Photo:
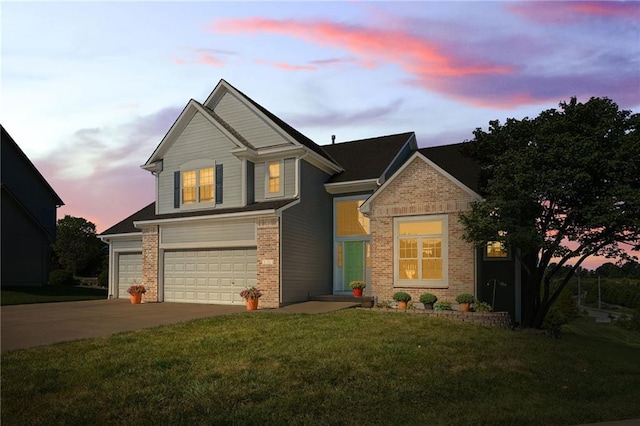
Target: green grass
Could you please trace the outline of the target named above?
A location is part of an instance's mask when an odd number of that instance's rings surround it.
[[[3,287],[0,296],[0,302],[1,306],[8,305],[58,302],[103,299],[107,298],[107,289],[66,286],[56,286],[48,285],[40,287]]]
[[[350,310],[314,315],[288,315],[264,312],[218,317],[112,336],[5,353],[2,357],[2,394],[1,421],[3,425],[92,424],[154,425],[159,424],[262,424],[357,425],[418,424],[565,425],[640,417],[640,362],[640,351],[627,345],[607,344],[575,334],[556,341],[529,330],[514,331],[488,328],[413,315]]]
[[[563,326],[564,333],[586,337],[603,342],[619,345],[626,345],[640,350],[640,333],[623,329],[613,323],[596,323],[594,317],[582,316],[568,324]]]

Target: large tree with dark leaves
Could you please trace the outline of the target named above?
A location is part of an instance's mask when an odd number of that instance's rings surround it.
[[[468,154],[482,165],[481,185],[483,200],[475,203],[470,210],[460,216],[466,230],[465,238],[481,247],[489,241],[500,241],[509,246],[518,248],[516,252],[523,267],[523,325],[540,328],[549,309],[576,270],[591,255],[601,255],[623,259],[629,259],[628,249],[640,250],[640,115],[619,109],[616,103],[606,98],[591,98],[587,103],[579,103],[573,98],[568,103],[562,102],[559,109],[544,110],[534,119],[508,119],[505,124],[491,120],[487,133],[478,128],[467,146]],[[552,280],[560,284],[552,286]]]
[[[56,240],[53,246],[53,250],[58,262],[67,270],[75,275],[81,274],[86,275],[97,275],[102,264],[102,260],[106,253],[104,249],[106,245],[97,237],[95,224],[83,218],[67,215],[57,221],[56,234]]]

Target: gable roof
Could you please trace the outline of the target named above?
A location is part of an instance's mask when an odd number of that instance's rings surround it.
[[[404,133],[344,142],[321,147],[338,162],[345,170],[329,179],[329,183],[348,182],[369,179],[377,179],[386,171],[403,146],[411,141],[414,137],[413,131]]]
[[[2,125],[0,125],[0,139],[2,150],[8,147],[13,149],[23,160],[26,165],[31,169],[33,173],[47,190],[49,191],[57,206],[62,206],[65,204],[39,171],[22,150],[19,146]],[[3,180],[0,176],[0,182]]]
[[[481,168],[477,162],[464,154],[463,149],[468,143],[464,142],[455,144],[422,148],[418,150],[422,155],[433,162],[456,179],[479,195],[480,189],[479,179]]]

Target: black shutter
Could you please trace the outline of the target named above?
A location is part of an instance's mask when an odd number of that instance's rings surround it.
[[[174,208],[179,208],[180,206],[180,171],[175,171],[174,174]]]
[[[218,164],[215,168],[215,204],[223,204],[223,164]]]

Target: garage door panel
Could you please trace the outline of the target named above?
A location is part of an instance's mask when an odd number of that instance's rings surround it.
[[[257,257],[256,248],[251,249],[209,250],[165,252],[165,290],[165,301],[200,303],[241,304],[245,301],[239,296],[240,291],[249,286],[256,285],[257,281]]]
[[[126,290],[135,282],[139,284],[142,283],[142,253],[122,253],[117,256],[118,260],[118,275],[117,280],[118,284],[118,298],[129,298],[129,295]]]

